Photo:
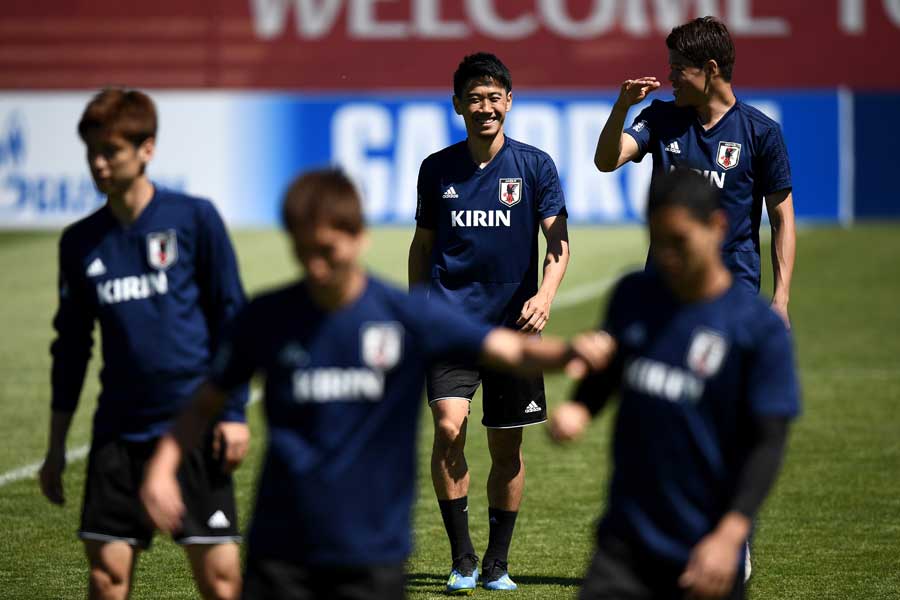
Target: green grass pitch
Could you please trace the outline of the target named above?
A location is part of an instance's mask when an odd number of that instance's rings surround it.
[[[794,429],[785,469],[758,522],[751,599],[861,599],[900,598],[900,272],[900,226],[870,225],[848,229],[810,228],[801,231],[791,305],[804,393],[804,415]],[[33,477],[10,481],[6,474],[40,460],[45,449],[49,408],[50,321],[55,308],[56,234],[0,233],[0,268],[3,298],[0,313],[0,557],[0,598],[84,598],[87,566],[76,534],[84,476],[84,460],[73,461],[66,473],[67,504],[60,509],[44,501]],[[541,426],[527,429],[525,453],[528,480],[511,553],[511,574],[521,587],[510,598],[573,598],[591,549],[593,521],[601,511],[608,468],[609,414],[594,424],[585,440],[566,448],[553,447]],[[605,300],[604,285],[626,269],[641,264],[645,250],[644,234],[637,228],[575,228],[572,233],[573,259],[548,326],[549,332],[565,336],[595,324]],[[449,568],[447,544],[428,476],[431,424],[426,412],[421,425],[419,496],[415,513],[416,550],[409,563],[409,592],[412,599],[439,598]],[[253,293],[289,280],[296,271],[281,233],[240,231],[234,236],[247,289]],[[141,555],[133,597],[142,599],[191,598],[196,596],[181,550],[160,536],[151,551]],[[487,511],[484,487],[488,466],[480,403],[475,401],[467,451],[473,480],[470,496],[472,536],[480,553],[487,544]],[[374,271],[402,283],[411,229],[375,229],[368,262]],[[259,403],[249,410],[254,436],[251,455],[236,477],[243,522],[247,522],[265,434]],[[70,437],[70,448],[87,444],[97,387],[97,359],[93,361]],[[566,397],[571,384],[559,375],[546,381],[551,407]]]

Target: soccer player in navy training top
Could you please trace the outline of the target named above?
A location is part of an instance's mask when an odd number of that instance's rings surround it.
[[[430,297],[444,299],[465,312],[497,325],[520,328],[523,332],[540,334],[549,319],[551,304],[565,272],[569,257],[565,202],[554,162],[545,152],[504,136],[503,123],[512,103],[511,78],[508,69],[493,55],[481,53],[465,57],[454,75],[453,109],[464,118],[468,138],[428,157],[421,165],[418,182],[417,225],[409,254],[409,284],[429,283]],[[450,542],[452,563],[448,591],[470,593],[478,582],[477,557],[468,532],[468,500],[469,474],[464,453],[469,405],[479,385],[483,383],[484,418],[492,464],[487,484],[491,536],[482,563],[482,580],[488,589],[516,589],[507,569],[507,556],[524,486],[524,467],[521,450],[522,426],[546,421],[546,403],[542,376],[524,378],[497,373],[468,362],[446,361],[433,365],[427,376],[427,392],[435,427],[431,477]],[[538,287],[538,229],[542,229],[547,241],[542,284]]]
[[[102,389],[95,414],[79,536],[83,541],[90,566],[89,598],[127,598],[137,555],[150,544],[154,530],[142,510],[138,494],[144,464],[170,420],[201,383],[224,326],[245,302],[234,253],[222,221],[211,202],[157,188],[144,172],[154,153],[158,117],[150,97],[136,90],[107,89],[95,96],[85,109],[77,130],[86,145],[89,168],[98,189],[108,197],[105,206],[64,230],[59,251],[59,308],[53,323],[58,335],[52,345],[52,410],[49,449],[39,477],[43,493],[52,503],[64,503],[62,478],[67,432],[78,401],[91,352],[94,323],[99,321],[103,352]],[[174,539],[185,547],[199,590],[205,598],[235,598],[240,592],[237,516],[230,472],[243,458],[249,439],[244,413],[247,388],[239,388],[229,400],[204,449],[193,453],[180,473],[190,512]]]
[[[614,428],[613,470],[606,512],[598,528],[597,551],[587,573],[581,599],[743,598],[743,553],[752,520],[775,479],[783,455],[790,421],[799,413],[799,394],[790,335],[782,319],[757,296],[748,294],[722,261],[719,250],[729,231],[725,211],[718,208],[717,191],[699,174],[681,170],[660,176],[653,184],[647,213],[655,269],[625,276],[614,290],[603,327],[608,337],[609,367],[582,380],[572,401],[559,407],[551,417],[550,432],[558,441],[578,437],[616,389],[621,395]]]
[[[580,363],[566,344],[553,340],[542,341],[465,316],[439,300],[425,302],[422,290],[408,295],[364,271],[358,259],[367,242],[359,196],[344,173],[328,170],[311,172],[295,180],[285,196],[283,219],[306,277],[296,283],[254,299],[236,319],[233,330],[215,359],[210,379],[161,445],[148,469],[142,496],[149,514],[162,529],[177,529],[183,509],[174,472],[184,448],[196,446],[205,421],[222,407],[228,391],[244,384],[256,371],[265,374],[265,411],[270,436],[250,532],[244,593],[247,598],[395,599],[404,597],[404,562],[411,549],[410,513],[415,491],[415,444],[425,368],[433,359],[483,360],[496,366],[531,368],[595,364],[587,353]]]
[[[612,171],[629,161],[640,162],[648,152],[653,156],[653,179],[676,167],[692,168],[702,173],[720,192],[720,201],[728,216],[729,228],[723,247],[723,259],[738,281],[754,293],[758,293],[760,284],[760,252],[759,231],[763,198],[766,204],[772,232],[772,259],[774,286],[772,307],[788,323],[788,307],[796,244],[791,174],[786,148],[779,125],[761,112],[736,98],[731,83],[735,57],[734,45],[725,25],[712,17],[703,17],[674,28],[666,40],[669,51],[670,81],[673,87],[674,101],[655,101],[638,115],[631,126],[622,132],[628,110],[661,85],[654,76],[624,81],[617,100],[598,141],[594,162],[601,171]]]

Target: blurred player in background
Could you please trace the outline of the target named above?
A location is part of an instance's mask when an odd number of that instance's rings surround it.
[[[127,598],[137,555],[150,545],[154,529],[143,513],[138,494],[145,463],[171,419],[202,382],[224,326],[245,302],[235,256],[222,220],[210,202],[155,187],[145,172],[155,150],[157,115],[151,98],[136,90],[106,89],[94,97],[87,106],[77,129],[87,148],[88,165],[97,188],[108,197],[105,206],[65,230],[59,244],[59,308],[53,323],[58,335],[52,345],[52,408],[49,449],[39,477],[42,491],[52,503],[62,504],[66,437],[79,397],[91,351],[94,322],[99,322],[103,349],[102,389],[95,414],[79,537],[83,540],[90,566],[89,598]],[[186,493],[188,515],[174,539],[185,547],[199,590],[205,598],[235,598],[240,590],[237,516],[230,472],[244,457],[250,439],[244,416],[247,389],[236,389],[202,447],[192,454],[179,474]]]
[[[551,416],[550,433],[558,442],[578,437],[616,389],[621,393],[613,441],[613,470],[606,512],[599,525],[597,547],[580,596],[585,599],[744,598],[743,553],[752,520],[774,482],[783,457],[790,421],[799,413],[799,394],[790,335],[782,320],[757,296],[748,294],[721,260],[720,248],[728,233],[727,217],[707,179],[693,172],[680,170],[657,177],[651,189],[648,211],[652,258],[657,268],[624,277],[614,290],[603,328],[609,337],[610,367],[583,379],[572,401],[563,405]]]
[[[366,273],[359,261],[367,242],[360,199],[350,180],[340,171],[313,171],[297,179],[286,193],[283,218],[305,277],[293,285],[254,299],[237,318],[233,330],[214,361],[211,378],[163,441],[150,465],[142,495],[149,514],[161,529],[178,530],[184,513],[175,473],[181,457],[199,442],[207,421],[221,409],[230,391],[245,385],[255,372],[265,373],[265,413],[268,421],[269,443],[252,521],[244,593],[247,598],[395,599],[404,597],[404,562],[411,549],[410,519],[415,487],[415,445],[426,364],[437,358],[485,362],[496,367],[536,369],[567,364],[583,367],[592,361],[576,361],[568,345],[489,326],[437,300],[425,301],[423,290],[409,295]]]
[[[699,170],[720,192],[721,205],[727,213],[729,228],[723,247],[723,260],[739,283],[758,294],[760,285],[760,253],[759,230],[763,198],[766,204],[772,232],[772,258],[774,286],[772,307],[788,323],[788,307],[796,244],[790,165],[779,125],[761,112],[736,98],[731,83],[735,57],[734,45],[725,24],[712,17],[703,17],[674,28],[665,41],[669,51],[670,79],[675,101],[655,101],[640,113],[629,128],[623,129],[628,110],[661,85],[654,76],[625,81],[617,100],[598,141],[594,162],[601,171],[611,172],[629,161],[640,162],[648,151],[653,156],[653,179],[677,166]]]
[[[511,76],[505,65],[494,55],[482,53],[465,56],[454,75],[453,109],[464,118],[468,138],[428,157],[421,165],[418,182],[417,225],[409,254],[409,283],[427,283],[430,297],[444,299],[466,313],[495,324],[518,328],[527,333],[540,334],[548,321],[553,300],[564,275],[569,257],[565,202],[554,162],[545,152],[504,136],[504,120],[512,105]],[[470,403],[479,385],[483,383],[484,419],[492,463],[487,485],[491,537],[483,558],[481,574],[485,588],[500,590],[516,589],[508,573],[508,552],[524,486],[525,472],[521,449],[523,426],[546,421],[546,402],[542,375],[524,378],[487,370],[471,362],[445,361],[433,365],[428,372],[427,391],[435,428],[432,462],[432,479],[451,547],[452,567],[447,591],[471,594],[478,580],[478,559],[468,531],[468,502],[469,474],[464,452]],[[542,284],[538,287],[538,230],[542,229],[547,242]]]

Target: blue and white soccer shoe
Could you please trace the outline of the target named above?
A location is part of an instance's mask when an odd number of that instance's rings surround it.
[[[471,556],[466,556],[461,559],[455,560],[446,586],[446,590],[449,594],[458,595],[472,595],[477,585],[478,578],[477,557]]]
[[[517,586],[510,577],[508,573],[508,563],[495,559],[491,565],[483,565],[483,587],[488,590],[497,591],[512,591],[517,589]]]

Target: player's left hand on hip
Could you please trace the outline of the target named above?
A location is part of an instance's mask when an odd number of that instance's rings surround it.
[[[679,585],[687,591],[686,598],[693,600],[712,600],[725,597],[732,589],[737,571],[740,553],[743,543],[735,545],[734,540],[714,532],[701,539],[692,551],[688,564],[679,579]]]
[[[238,467],[248,453],[250,440],[250,432],[246,423],[238,422],[220,422],[215,427],[213,434],[213,456],[221,462],[224,471],[229,473]]]
[[[549,320],[551,301],[545,298],[540,295],[536,295],[528,300],[523,306],[520,316],[516,323],[520,328],[523,333],[540,333],[544,328]]]

